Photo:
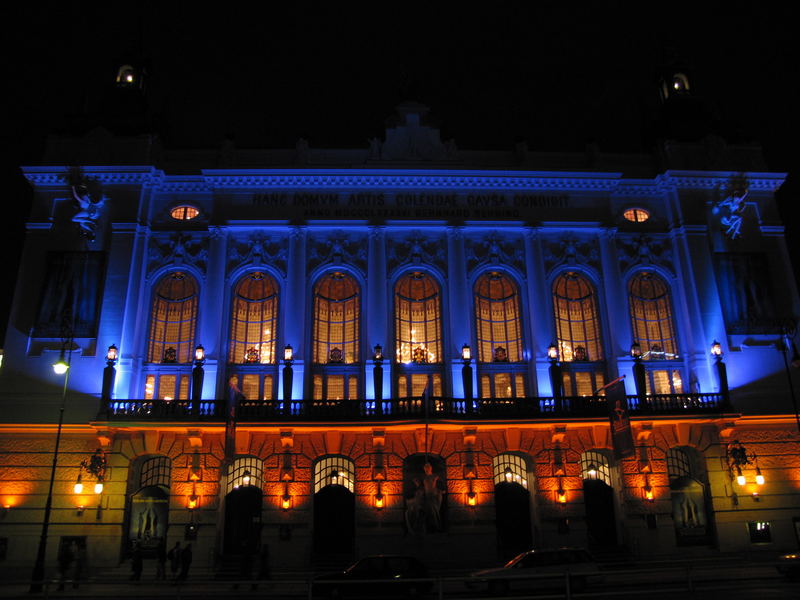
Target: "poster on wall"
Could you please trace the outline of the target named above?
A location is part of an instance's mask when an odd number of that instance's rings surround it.
[[[167,493],[159,486],[149,486],[142,489],[131,497],[130,525],[129,534],[129,542],[137,541],[144,554],[154,556],[159,545],[165,539],[168,522],[169,498]]]
[[[706,545],[710,543],[710,533],[705,508],[705,498],[703,486],[695,480],[688,477],[682,477],[674,481],[671,486],[672,515],[676,534],[677,544],[681,546],[700,545]]]

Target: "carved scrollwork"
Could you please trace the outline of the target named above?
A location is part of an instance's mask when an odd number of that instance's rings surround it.
[[[525,272],[524,247],[520,238],[502,238],[497,231],[493,231],[482,239],[466,239],[465,248],[468,271],[472,271],[477,267],[488,264],[511,266],[523,273]]]
[[[154,236],[150,241],[148,252],[148,273],[152,272],[159,267],[165,264],[178,265],[187,265],[192,266],[205,273],[208,261],[207,242],[206,238],[193,237],[184,233],[174,233],[168,236]]]
[[[668,239],[658,239],[645,235],[627,237],[617,236],[618,255],[621,269],[623,273],[635,265],[658,265],[673,271],[671,246]]]
[[[367,241],[363,235],[349,234],[340,230],[336,230],[326,237],[319,237],[309,238],[307,249],[307,272],[310,273],[320,265],[328,263],[336,265],[347,264],[355,267],[365,274],[367,266]]]
[[[285,276],[287,272],[287,251],[286,244],[278,236],[272,237],[256,234],[246,239],[242,238],[230,238],[228,246],[228,272],[243,266],[272,266]]]
[[[600,271],[600,258],[596,240],[589,238],[579,238],[571,234],[566,234],[558,238],[543,238],[542,245],[546,272],[550,272],[560,265],[585,265]]]
[[[429,264],[437,267],[443,272],[447,271],[446,243],[440,238],[424,238],[420,231],[414,230],[404,239],[393,238],[389,240],[387,251],[387,261],[390,272],[404,264]]]

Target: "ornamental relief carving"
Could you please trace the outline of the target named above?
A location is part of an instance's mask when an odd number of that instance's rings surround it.
[[[337,265],[346,264],[358,268],[362,273],[366,273],[367,267],[368,248],[367,238],[363,235],[349,234],[338,229],[325,237],[309,237],[307,247],[307,273],[311,273],[314,269],[323,264],[330,264]]]
[[[403,239],[389,238],[387,245],[387,259],[388,273],[401,266],[409,264],[428,264],[438,267],[443,273],[447,273],[447,264],[446,243],[442,238],[424,237],[421,232],[414,230]]]
[[[550,273],[556,268],[563,265],[582,265],[590,267],[599,272],[601,268],[599,251],[596,238],[580,238],[572,234],[565,234],[557,238],[543,238],[541,242],[546,273]]]
[[[468,273],[483,265],[507,265],[516,269],[521,273],[525,273],[524,249],[522,240],[518,238],[502,238],[495,230],[481,239],[469,238],[465,240],[465,250]]]
[[[230,238],[228,244],[227,261],[227,271],[230,272],[240,267],[253,266],[271,266],[275,268],[285,277],[287,272],[287,249],[284,238],[277,236],[269,236],[261,234],[254,234],[246,238]]]
[[[205,237],[196,237],[183,233],[175,233],[168,235],[151,237],[148,249],[148,275],[163,265],[168,264],[176,266],[185,265],[192,266],[204,273],[206,272],[208,258],[207,241]]]
[[[667,238],[656,238],[646,235],[637,236],[618,236],[616,240],[617,245],[620,268],[623,273],[635,265],[656,265],[664,267],[674,273],[671,243]]]

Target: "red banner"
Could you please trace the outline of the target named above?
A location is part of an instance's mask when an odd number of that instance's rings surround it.
[[[611,435],[615,458],[619,459],[636,455],[632,433],[626,393],[623,378],[619,378],[605,387],[610,420]]]

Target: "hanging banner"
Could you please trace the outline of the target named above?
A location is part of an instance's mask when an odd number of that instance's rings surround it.
[[[144,554],[149,557],[156,555],[159,544],[165,543],[168,525],[169,505],[169,494],[159,486],[147,486],[131,496],[130,523],[128,537],[130,542],[136,541]]]
[[[628,406],[623,376],[604,387],[609,411],[611,435],[615,458],[619,459],[636,455],[630,422]]]

